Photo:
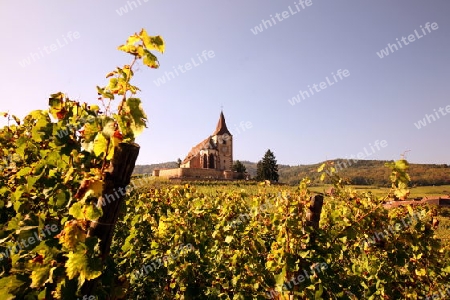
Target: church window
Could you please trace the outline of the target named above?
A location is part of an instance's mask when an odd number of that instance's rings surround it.
[[[214,165],[214,156],[215,155],[211,154],[209,156],[209,167],[210,169],[214,169],[215,168]]]
[[[208,168],[208,161],[207,157],[208,158],[206,154],[204,154],[203,157],[203,168]]]

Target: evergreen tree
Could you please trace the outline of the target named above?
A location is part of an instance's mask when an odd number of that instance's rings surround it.
[[[262,165],[262,160],[261,160],[257,162],[256,178],[255,179],[259,181],[260,181],[264,180],[263,176]]]
[[[277,161],[276,161],[274,153],[269,149],[268,149],[265,154],[263,158],[257,164],[257,180],[268,180],[278,182],[279,177]]]
[[[235,161],[232,167],[232,171],[234,171],[238,173],[238,178],[236,179],[242,179],[244,178],[244,174],[246,171],[246,167],[238,160],[236,161]]]

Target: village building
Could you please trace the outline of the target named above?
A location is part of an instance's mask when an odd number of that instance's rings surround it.
[[[173,169],[157,169],[153,171],[153,176],[162,177],[172,179],[201,179],[230,180],[235,178],[236,174],[232,171],[233,159],[233,137],[227,127],[223,112],[221,111],[215,131],[209,136],[192,148],[185,158],[182,162],[179,168]]]

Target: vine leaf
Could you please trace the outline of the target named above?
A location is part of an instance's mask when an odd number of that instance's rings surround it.
[[[49,280],[50,274],[50,268],[51,268],[49,264],[45,265],[37,268],[33,270],[31,276],[32,282],[30,286],[30,287],[35,288],[41,287],[42,286]]]
[[[82,212],[82,204],[81,202],[77,202],[71,206],[69,210],[69,214],[73,216],[74,218],[79,219],[83,219],[84,216]]]
[[[64,94],[60,92],[51,95],[49,99],[50,112],[52,116],[56,119],[62,119],[65,112],[65,109],[63,104],[64,98]]]
[[[84,232],[78,225],[78,221],[77,223],[76,219],[65,224],[64,230],[63,230],[59,236],[59,240],[62,245],[68,249],[72,250],[76,248],[78,244],[85,241],[86,237],[86,232]],[[83,214],[81,212],[81,215],[83,219]],[[81,211],[81,207],[79,210]]]
[[[23,284],[24,286],[24,282],[20,281],[16,276],[10,277],[12,276],[8,277],[5,277],[0,279],[0,299],[9,300],[15,299],[16,297],[15,295],[16,293]]]
[[[416,269],[415,272],[416,275],[421,276],[425,276],[427,272],[426,271],[424,268],[419,269],[421,270]]]
[[[91,180],[89,184],[88,191],[87,189],[86,195],[92,197],[99,197],[102,195],[103,187],[103,181],[101,180]]]
[[[140,41],[140,37],[139,36],[135,34],[135,35],[130,36],[127,41],[127,45],[134,45],[138,42]]]
[[[283,290],[279,287],[282,287],[283,286],[286,279],[287,268],[285,265],[282,269],[282,272],[274,276],[275,277],[276,285],[276,290],[281,291]]]
[[[315,293],[315,299],[319,300],[320,299],[324,299],[321,297],[323,293],[323,287],[321,283],[320,283],[318,284],[319,288]]]
[[[100,132],[99,132],[94,140],[93,151],[95,156],[103,157],[107,154],[106,160],[110,160],[113,158],[114,152],[114,147],[113,145],[108,143],[108,139]]]
[[[144,54],[145,56],[143,60],[143,63],[149,67],[152,68],[156,69],[159,68],[159,63],[157,57],[147,50],[144,50]]]
[[[114,134],[115,130],[115,122],[112,120],[111,120],[107,122],[103,128],[103,130],[102,132],[105,137],[109,139]]]
[[[165,49],[165,44],[163,38],[160,36],[149,36],[145,29],[141,29],[140,36],[143,42],[145,47],[150,50],[155,50],[161,52],[159,53],[164,53]]]
[[[85,214],[85,218],[88,220],[97,220],[101,217],[103,213],[102,210],[93,205],[89,205],[86,207]]]
[[[141,134],[146,126],[147,117],[143,109],[141,101],[139,98],[128,98],[124,106],[124,108],[126,115],[132,117],[128,120],[130,121],[130,126],[133,132],[135,137]]]
[[[89,280],[94,279],[100,276],[102,272],[99,270],[97,265],[93,259],[91,259],[82,252],[73,253],[75,252],[71,252],[66,255],[68,259],[65,265],[66,267],[66,273],[69,279],[71,280],[78,276],[79,276],[79,285],[83,284],[85,280]]]

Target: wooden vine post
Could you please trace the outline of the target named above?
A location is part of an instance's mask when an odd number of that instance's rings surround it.
[[[323,205],[323,195],[318,194],[310,197],[310,204],[309,209],[307,213],[307,221],[306,225],[308,226],[312,226],[313,228],[318,229],[319,227],[320,218]]]
[[[100,242],[100,250],[103,263],[109,257],[111,244],[113,236],[115,225],[119,217],[120,209],[124,200],[124,195],[117,191],[124,190],[129,185],[131,176],[139,153],[140,147],[136,144],[120,143],[115,149],[113,158],[111,162],[112,168],[112,172],[105,172],[104,183],[102,194],[103,196],[99,198],[97,206],[102,209],[103,213],[99,220],[91,222],[90,227],[88,230],[87,237],[92,236],[99,238]],[[98,281],[101,277],[85,282],[82,287],[81,291],[83,295],[93,295]],[[114,195],[113,202],[108,201],[105,205],[101,205],[107,200],[103,198],[106,195]]]
[[[313,227],[315,230],[319,229],[319,225],[323,204],[324,198],[322,194],[317,194],[310,197],[310,204],[307,211],[306,216],[306,220],[305,225],[309,227]],[[300,261],[300,269],[295,273],[294,278],[305,273],[303,272],[308,272],[311,266],[303,259],[299,257]],[[310,232],[310,241],[314,242],[315,238],[315,232]],[[294,296],[293,294],[288,294],[289,300],[292,300]],[[294,286],[294,291],[298,291],[299,285]],[[308,246],[304,244],[301,247],[306,248]],[[278,299],[281,299],[281,295],[280,295]]]

